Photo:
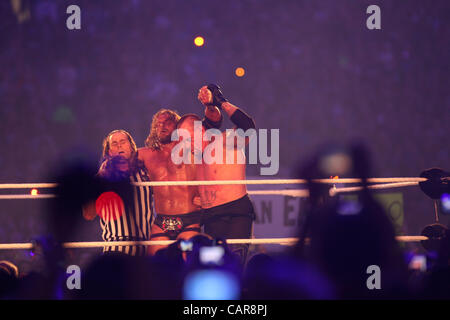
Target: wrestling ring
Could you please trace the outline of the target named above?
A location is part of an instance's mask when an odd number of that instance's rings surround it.
[[[136,186],[172,186],[187,185],[191,186],[206,185],[292,185],[305,184],[309,181],[302,179],[258,179],[254,180],[231,180],[209,181],[164,181],[133,183]],[[426,177],[422,177],[378,178],[370,178],[366,179],[367,189],[375,189],[379,190],[384,189],[398,188],[431,184],[444,184],[447,188],[450,177],[445,172],[439,172],[439,174]],[[103,241],[89,242],[67,242],[61,244],[63,248],[71,249],[80,248],[96,248],[112,246],[118,246],[143,245],[147,246],[156,245],[169,245],[177,240],[152,240],[150,241],[119,241],[107,242]],[[332,197],[339,194],[353,192],[361,190],[363,186],[340,187],[341,185],[348,184],[360,184],[363,180],[350,178],[332,178],[330,179],[314,179],[312,182],[321,184],[330,185],[329,194]],[[249,244],[253,245],[264,244],[295,245],[299,240],[299,238],[262,238],[254,239],[226,239],[227,244]],[[442,229],[437,232],[433,228],[430,232],[429,227],[439,225],[436,203],[436,199],[435,204],[436,223],[425,228],[421,235],[413,236],[396,236],[397,241],[402,242],[426,242],[430,240],[439,240]],[[304,198],[309,197],[309,192],[305,189],[287,189],[283,190],[249,190],[248,194],[253,196],[268,195],[278,195]],[[0,184],[0,189],[40,189],[55,188],[59,185],[55,183],[7,183],[5,184]],[[1,194],[0,200],[15,199],[45,199],[57,197],[53,194]],[[28,243],[0,243],[0,250],[12,250],[23,249],[30,250],[35,248],[36,244],[32,242]],[[435,199],[421,186],[422,190],[433,199]],[[441,228],[447,228],[440,224]]]

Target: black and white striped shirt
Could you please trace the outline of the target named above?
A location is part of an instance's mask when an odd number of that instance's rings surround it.
[[[120,207],[116,204],[111,203],[107,206],[102,208],[100,223],[102,230],[102,239],[105,241],[143,241],[150,240],[151,230],[151,225],[153,221],[152,206],[152,192],[151,187],[133,186],[133,192],[132,199],[123,198],[124,207]],[[146,251],[146,246],[112,246],[108,247],[104,247],[103,252],[120,252],[131,255],[145,255]],[[135,173],[130,176],[130,182],[148,182],[149,178],[145,169],[140,169]]]

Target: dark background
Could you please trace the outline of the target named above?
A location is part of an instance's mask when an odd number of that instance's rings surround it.
[[[113,129],[122,128],[130,132],[139,146],[143,146],[153,114],[163,107],[173,108],[181,113],[202,113],[203,109],[196,98],[198,89],[211,81],[220,84],[229,100],[253,116],[258,128],[280,129],[280,173],[274,178],[295,177],[293,169],[326,141],[348,143],[356,139],[364,141],[371,151],[374,168],[372,176],[383,177],[418,176],[424,169],[437,166],[449,169],[449,155],[450,85],[449,80],[450,48],[450,2],[446,0],[370,1],[235,0],[145,1],[49,1],[12,1],[20,6],[20,12],[15,12],[10,1],[0,1],[0,183],[23,182],[47,182],[61,159],[85,157],[98,162],[103,137]],[[0,242],[26,242],[43,231],[45,224],[40,213],[46,206],[43,200],[0,200]],[[419,234],[424,225],[433,222],[433,203],[415,187],[404,189],[405,234]],[[68,30],[66,9],[72,3],[81,7],[81,30]],[[374,3],[381,8],[381,30],[368,30],[366,8]],[[80,233],[80,240],[98,239],[100,228],[97,221],[84,226],[88,231]],[[0,253],[0,257],[23,260],[25,253]],[[192,40],[201,34],[207,42],[203,47],[195,47]],[[239,66],[245,67],[246,75],[241,78],[234,76],[234,69]],[[248,166],[248,176],[258,176],[259,166]]]

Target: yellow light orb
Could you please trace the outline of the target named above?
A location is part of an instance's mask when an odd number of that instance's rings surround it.
[[[30,195],[36,196],[34,195],[38,195],[38,189],[32,189],[30,193],[32,194]]]
[[[205,41],[203,37],[199,36],[197,36],[194,40],[195,45],[199,47],[203,46]]]
[[[243,77],[245,74],[245,69],[241,67],[239,67],[235,69],[235,72],[236,76],[241,77]]]

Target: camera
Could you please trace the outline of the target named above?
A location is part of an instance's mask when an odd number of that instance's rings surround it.
[[[414,255],[411,260],[409,264],[409,269],[414,270],[416,270],[422,272],[426,272],[427,268],[427,263],[426,256],[424,255]]]
[[[440,208],[441,213],[445,215],[450,215],[450,194],[446,193],[443,193],[441,197],[439,202]]]
[[[180,250],[184,252],[188,251],[192,251],[193,247],[193,242],[189,240],[181,240],[179,244]]]
[[[235,300],[240,298],[240,284],[238,278],[231,273],[224,270],[209,269],[207,270],[197,270],[188,274],[184,282],[183,291],[183,298],[189,300]]]
[[[220,246],[205,246],[200,248],[199,253],[199,258],[200,262],[204,265],[222,265],[224,262],[224,257],[225,251],[224,247]]]

